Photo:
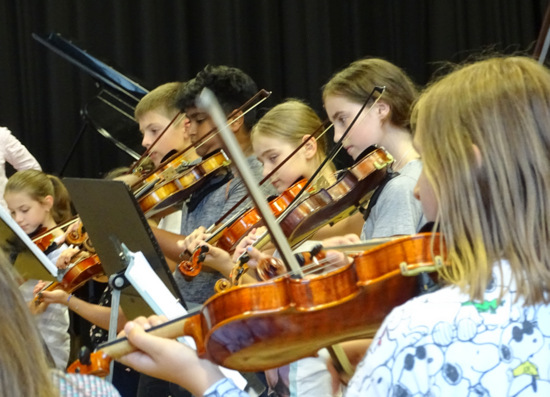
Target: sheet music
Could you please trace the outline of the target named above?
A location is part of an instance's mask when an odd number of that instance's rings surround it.
[[[126,251],[125,255],[131,255],[132,257],[125,273],[127,279],[150,306],[157,315],[164,315],[170,320],[181,317],[188,313],[187,311],[172,294],[152,269],[144,255],[140,252],[134,252]],[[231,378],[240,389],[243,391],[247,383],[246,379],[237,371],[218,366],[225,376]],[[185,343],[196,350],[196,345],[192,337],[186,336],[178,339],[178,341]]]

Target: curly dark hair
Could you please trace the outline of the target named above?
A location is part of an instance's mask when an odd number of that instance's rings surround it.
[[[216,96],[224,112],[228,114],[241,106],[257,93],[258,89],[256,84],[252,78],[238,68],[220,65],[218,66],[208,65],[183,87],[178,94],[177,105],[182,111],[196,106],[195,101],[203,88],[208,87]],[[252,110],[244,116],[244,124],[249,131],[256,121],[256,111]]]

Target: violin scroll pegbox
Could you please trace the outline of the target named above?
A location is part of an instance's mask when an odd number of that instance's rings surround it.
[[[237,264],[233,268],[230,274],[230,280],[223,278],[218,280],[215,285],[215,291],[219,293],[220,292],[225,291],[235,286],[240,285],[242,281],[242,277],[249,269],[248,262],[250,258],[249,254],[246,252],[241,255]]]
[[[79,353],[79,359],[74,362],[67,368],[67,372],[80,374],[93,375],[100,377],[104,377],[108,375],[110,371],[110,366],[111,358],[102,352],[92,352],[86,347],[82,347]]]
[[[178,265],[178,269],[188,282],[190,281],[199,274],[202,268],[202,264],[204,261],[209,250],[208,246],[203,245],[199,248],[195,250],[189,260],[184,260]]]

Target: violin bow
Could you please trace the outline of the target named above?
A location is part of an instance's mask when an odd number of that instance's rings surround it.
[[[164,135],[168,130],[176,121],[183,114],[180,110],[171,120],[161,132],[149,147],[144,152],[131,168],[128,172],[128,174],[134,173],[143,163],[149,156],[149,154],[157,143]],[[188,150],[191,146],[187,147],[182,153]]]
[[[342,143],[355,124],[365,108],[376,92],[380,92],[374,101],[374,102],[365,114],[367,114],[380,99],[385,91],[386,87],[384,86],[375,86],[368,96],[355,116],[339,140],[317,169],[309,180],[308,180],[303,188],[297,195],[292,202],[280,215],[278,219],[282,219],[296,207],[299,203],[299,199],[302,194],[307,191],[307,188],[323,169],[327,162],[332,160],[342,147]],[[265,242],[270,232],[266,232],[257,238],[253,245],[260,244]]]
[[[233,110],[226,118],[227,119],[235,118],[228,123],[226,119],[227,125],[230,125],[246,115],[249,112],[267,99],[271,94],[271,92],[264,89],[262,89],[241,106],[237,109]],[[199,147],[214,137],[217,130],[217,128],[213,128],[202,137],[192,144],[191,144],[184,149],[172,155],[161,163],[157,168],[147,174],[145,177],[156,172],[164,166],[172,161],[179,156],[193,148]],[[161,135],[165,132],[182,113],[181,110],[162,132]],[[142,182],[142,178],[131,187],[139,185]],[[160,135],[153,143],[150,148],[160,139]],[[238,117],[234,117],[240,112],[243,112]],[[149,148],[146,153],[150,152]]]
[[[332,126],[332,123],[325,127],[327,120],[325,120],[322,124],[313,131],[306,140],[301,143],[280,163],[269,173],[257,184],[261,186],[268,180],[288,161],[304,146],[312,139],[320,137],[326,133]],[[216,236],[220,235],[223,230],[233,223],[244,211],[236,214],[227,220],[225,223],[221,224],[224,220],[246,200],[249,198],[246,194],[240,200],[212,225],[205,231],[209,233],[215,233],[206,242],[210,241]],[[318,133],[322,131],[322,133]]]
[[[225,124],[223,112],[214,94],[208,88],[204,88],[197,100],[197,105],[207,111],[218,128],[229,154],[238,170],[243,181],[266,226],[271,234],[274,244],[285,264],[290,267],[295,274],[303,278],[303,273],[283,233],[260,190],[256,185],[251,171],[247,165],[246,159],[235,137]],[[347,357],[343,351],[339,346],[326,347],[335,361],[335,365],[350,375],[353,373],[352,367]]]

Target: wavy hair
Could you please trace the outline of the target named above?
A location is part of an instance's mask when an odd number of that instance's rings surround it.
[[[519,57],[495,57],[462,67],[428,87],[417,102],[413,112],[413,124],[415,128],[415,140],[421,147],[425,175],[432,184],[439,207],[438,222],[445,237],[449,264],[441,273],[446,280],[461,287],[473,299],[481,299],[491,278],[493,264],[502,258],[510,262],[518,293],[528,305],[541,302],[549,303],[550,265],[550,72],[531,58]]]

